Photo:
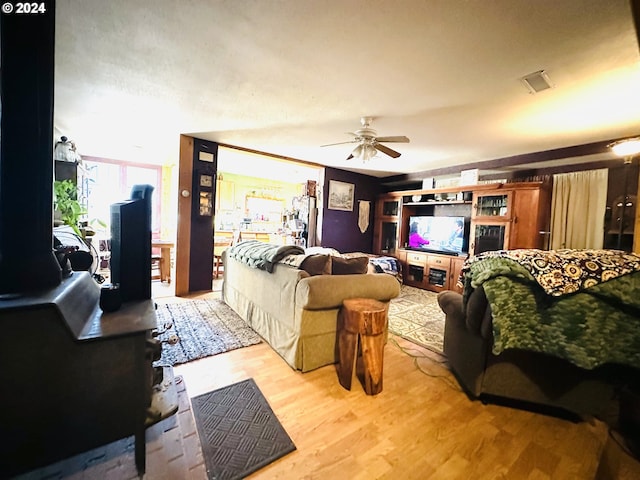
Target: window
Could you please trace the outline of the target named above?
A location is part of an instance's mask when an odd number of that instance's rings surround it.
[[[148,184],[154,187],[152,198],[152,235],[158,238],[160,233],[161,205],[161,183],[162,167],[157,165],[145,165],[90,157],[90,160],[85,157],[83,165],[88,182],[88,198],[87,205],[89,222],[96,228],[97,220],[107,225],[104,235],[109,237],[110,229],[110,204],[129,199],[132,187],[137,184]]]

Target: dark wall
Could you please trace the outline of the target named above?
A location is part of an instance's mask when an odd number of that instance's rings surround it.
[[[53,139],[55,2],[47,2],[45,12],[32,15],[0,14],[0,112],[0,294],[8,294],[30,292],[56,286],[61,283],[61,269],[53,251]]]
[[[211,286],[213,270],[213,212],[214,206],[211,202],[211,210],[205,209],[201,211],[201,194],[207,195],[211,200],[215,199],[215,178],[217,170],[218,144],[216,143],[195,138],[194,143],[193,160],[192,191],[190,247],[189,288],[190,292],[211,290]],[[200,180],[202,174],[212,177],[211,186],[202,186]],[[205,154],[209,160],[205,161],[201,160],[201,154]]]
[[[374,215],[375,211],[375,199],[380,190],[379,178],[327,167],[325,171],[325,176],[323,188],[323,203],[322,238],[321,246],[334,248],[342,253],[359,251],[368,253],[372,252]],[[353,211],[346,211],[328,209],[329,183],[331,179],[355,185]],[[359,200],[370,200],[369,225],[363,234],[358,226]]]
[[[638,186],[638,179],[640,168],[637,162],[619,165],[608,169],[608,179],[607,202],[605,217],[604,248],[621,249],[629,252],[633,251],[634,232],[637,204]]]

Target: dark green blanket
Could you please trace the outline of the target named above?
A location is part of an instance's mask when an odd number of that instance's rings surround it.
[[[474,287],[483,286],[493,314],[494,354],[500,354],[504,349],[515,348],[535,351],[563,358],[582,368],[591,369],[605,363],[616,363],[640,368],[640,272],[630,273],[570,294],[559,296],[548,295],[536,281],[529,271],[514,260],[496,257],[484,259],[471,264],[465,276],[465,300]]]

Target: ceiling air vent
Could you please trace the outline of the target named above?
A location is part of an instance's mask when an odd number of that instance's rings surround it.
[[[542,70],[532,73],[521,78],[522,83],[526,86],[531,94],[534,94],[553,87],[549,77],[544,70]]]

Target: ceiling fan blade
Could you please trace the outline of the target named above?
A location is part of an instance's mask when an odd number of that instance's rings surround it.
[[[408,137],[404,136],[390,136],[386,137],[377,137],[376,140],[378,142],[386,142],[405,143],[409,143],[410,141]]]
[[[358,141],[354,139],[354,140],[343,142],[334,143],[330,144],[321,145],[320,147],[324,147],[338,145],[353,143],[355,143]]]
[[[346,160],[350,160],[350,159],[354,158],[353,154],[350,154],[346,159]]]
[[[385,146],[378,143],[376,143],[375,148],[380,151],[392,157],[392,158],[396,158],[400,157],[400,153],[390,148]]]

